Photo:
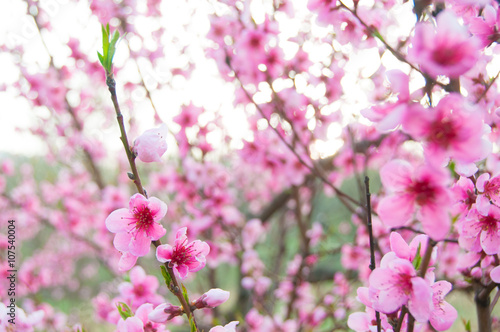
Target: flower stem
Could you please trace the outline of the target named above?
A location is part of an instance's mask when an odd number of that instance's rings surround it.
[[[142,185],[138,171],[135,162],[135,156],[132,152],[129,145],[122,114],[118,102],[116,92],[116,84],[113,73],[109,71],[106,71],[106,83],[110,92],[112,101],[114,106],[121,133],[121,140],[124,146],[133,175],[133,181],[137,188],[138,192],[147,198],[147,194]],[[177,280],[172,268],[168,266],[168,263],[163,264],[166,268],[172,279],[173,287],[173,291],[169,288],[174,295],[178,298],[189,321],[192,318],[197,331],[199,331],[193,314],[189,305],[183,295],[182,286]],[[161,241],[157,240],[152,242],[156,248],[161,245]]]
[[[365,185],[366,201],[366,208],[367,226],[369,235],[370,251],[370,263],[369,267],[372,272],[376,266],[375,257],[375,246],[373,234],[372,223],[371,199],[371,195],[369,187],[369,177],[365,175],[365,179],[364,181]],[[381,324],[380,313],[377,311],[375,311],[377,326],[377,332],[381,332]]]
[[[135,156],[132,152],[129,145],[122,114],[119,105],[116,93],[116,81],[115,83],[113,72],[106,71],[106,83],[110,92],[112,101],[114,106],[118,123],[120,128],[121,136],[121,140],[125,149],[133,175],[133,181],[137,188],[138,192],[147,198],[147,195],[142,185],[135,162]]]
[[[192,318],[195,325],[197,326],[194,316],[192,312],[191,307],[184,297],[182,291],[182,285],[178,281],[172,268],[170,268],[167,261],[164,265],[170,275],[172,279],[173,286],[173,290],[169,288],[169,289],[178,299],[181,304],[186,315],[189,321]],[[152,242],[156,248],[161,245],[161,241],[157,240]],[[196,332],[199,329],[196,327]]]

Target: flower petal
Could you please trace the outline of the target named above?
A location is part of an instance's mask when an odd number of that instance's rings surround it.
[[[160,262],[164,263],[171,260],[173,255],[173,247],[167,244],[165,244],[157,247],[156,254],[157,260]]]
[[[124,252],[126,253],[123,253],[119,261],[118,266],[120,272],[124,272],[130,270],[136,263],[138,257],[133,255],[128,252]]]
[[[120,251],[125,252],[129,251],[129,245],[131,241],[132,237],[130,233],[124,232],[120,232],[115,235],[113,243],[115,248]]]
[[[140,257],[144,256],[148,253],[150,249],[151,241],[143,232],[139,232],[134,236],[136,237],[132,237],[129,248],[130,248],[130,253],[136,256]]]
[[[406,194],[400,195],[394,195],[388,196],[382,199],[379,203],[377,211],[381,220],[383,221],[386,226],[393,227],[397,227],[402,226],[408,222],[411,218],[413,214],[414,208],[414,202],[410,195]]]
[[[133,217],[130,213],[128,209],[123,208],[114,211],[106,218],[105,223],[108,230],[113,233],[125,232],[130,229],[129,222]]]
[[[412,287],[412,291],[408,305],[409,311],[414,317],[417,322],[423,323],[428,321],[432,310],[432,290],[429,284],[423,279],[419,277],[415,277],[411,279]]]

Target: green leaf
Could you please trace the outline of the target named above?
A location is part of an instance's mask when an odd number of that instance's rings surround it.
[[[162,265],[161,268],[161,272],[165,281],[166,284],[169,289],[171,288],[172,280],[172,279],[170,275],[165,266]]]
[[[464,320],[465,329],[466,331],[471,332],[471,323],[469,319],[466,323]]]
[[[122,318],[125,320],[130,317],[134,316],[130,308],[126,303],[122,302],[118,302],[116,306]]]
[[[190,330],[191,332],[195,332],[197,331],[196,324],[195,324],[193,316],[192,315],[189,319],[190,326]]]
[[[103,25],[101,26],[102,34],[102,44],[103,50],[102,54],[98,52],[98,57],[101,64],[107,72],[112,72],[112,64],[113,59],[116,49],[116,45],[120,37],[119,31],[115,31],[111,37],[109,24],[107,24],[106,27]]]
[[[421,247],[421,243],[419,243],[419,244],[416,255],[413,261],[413,265],[416,271],[417,270],[418,270],[421,264],[422,260],[421,253],[420,255]]]
[[[184,285],[182,284],[181,283],[182,289],[182,293],[187,303],[189,304],[189,300],[187,291]]]

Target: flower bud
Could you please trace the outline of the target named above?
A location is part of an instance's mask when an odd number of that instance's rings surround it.
[[[197,300],[193,302],[194,306],[199,309],[204,308],[214,308],[227,301],[230,295],[230,292],[217,288],[210,290],[204,294]]]
[[[177,316],[179,316],[183,314],[183,312],[182,307],[166,303],[165,303],[158,305],[148,316],[149,320],[156,323],[163,323]]]
[[[132,149],[139,159],[144,162],[161,162],[161,156],[166,152],[167,148],[166,135],[167,137],[168,130],[166,125],[162,124],[160,127],[147,130],[134,141],[134,145]]]

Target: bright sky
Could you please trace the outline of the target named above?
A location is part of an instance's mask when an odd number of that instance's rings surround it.
[[[146,83],[151,82],[152,87],[159,85],[161,89],[152,95],[160,114],[168,126],[172,117],[178,113],[181,104],[187,104],[191,99],[195,105],[206,107],[209,111],[222,113],[229,135],[235,138],[243,138],[247,133],[244,119],[245,115],[242,109],[236,109],[232,106],[233,86],[218,78],[217,69],[214,63],[205,59],[203,48],[205,42],[203,37],[209,28],[208,13],[213,9],[211,0],[189,0],[190,6],[183,1],[162,1],[163,22],[169,38],[177,37],[190,43],[190,55],[198,66],[189,81],[176,77],[172,84],[175,90],[162,84],[172,79],[168,69],[185,60],[178,58],[166,48],[166,61],[160,62],[159,70],[155,71],[145,65],[141,67]],[[26,100],[16,97],[15,89],[10,88],[0,94],[0,100],[2,107],[0,122],[0,152],[6,152],[29,155],[43,155],[45,146],[35,137],[23,131],[37,120],[37,115],[50,116],[49,110],[33,110]],[[48,62],[47,53],[40,39],[32,18],[26,15],[26,6],[23,0],[0,1],[0,44],[15,45],[22,44],[25,50],[23,61],[29,65],[28,69],[45,68]],[[91,18],[88,1],[48,0],[42,2],[50,16],[53,29],[57,38],[65,41],[69,35],[81,39],[81,47],[94,57],[100,43],[100,25],[95,17]],[[342,111],[349,113],[357,113],[367,105],[367,101],[360,92],[359,71],[363,77],[368,77],[376,71],[382,63],[389,68],[400,68],[407,71],[407,66],[401,64],[390,55],[384,55],[380,61],[377,48],[372,48],[351,55],[351,60],[345,68],[346,74],[342,82],[345,93],[345,99],[342,103]],[[389,32],[386,38],[389,42],[402,34],[409,35],[415,19],[411,9],[412,3],[408,2],[399,9],[396,16],[404,28]],[[15,83],[19,74],[10,54],[4,53],[0,55],[0,85]],[[342,146],[338,138],[342,127],[336,123],[329,128],[329,142],[319,142],[315,148],[321,154],[330,154]],[[293,33],[298,25],[297,20],[307,12],[305,0],[295,0],[297,18],[280,20],[283,39]],[[59,41],[49,38],[52,34],[44,38],[56,62],[64,58],[68,51]],[[250,10],[256,22],[262,21],[264,11],[268,9],[266,0],[253,0],[251,4]],[[114,131],[102,131],[90,133],[105,142],[110,142],[110,148],[115,149],[121,148]],[[308,51],[312,57],[320,58],[329,54],[330,50],[310,44]],[[117,64],[126,64],[128,53],[126,45],[122,43],[119,47],[115,60]],[[129,65],[121,69],[129,72],[132,80],[137,79],[137,67]],[[282,44],[286,56],[292,57],[295,51],[293,45]],[[150,22],[144,21],[137,25],[146,32],[152,28]],[[317,35],[326,34],[326,28],[316,27]],[[189,29],[178,29],[184,23],[189,23]],[[190,7],[197,8],[194,16],[190,15]],[[144,130],[152,126],[152,123],[143,123]],[[141,103],[149,111],[148,101]],[[129,45],[133,50],[136,46],[132,40]],[[218,140],[216,133],[212,139]]]

